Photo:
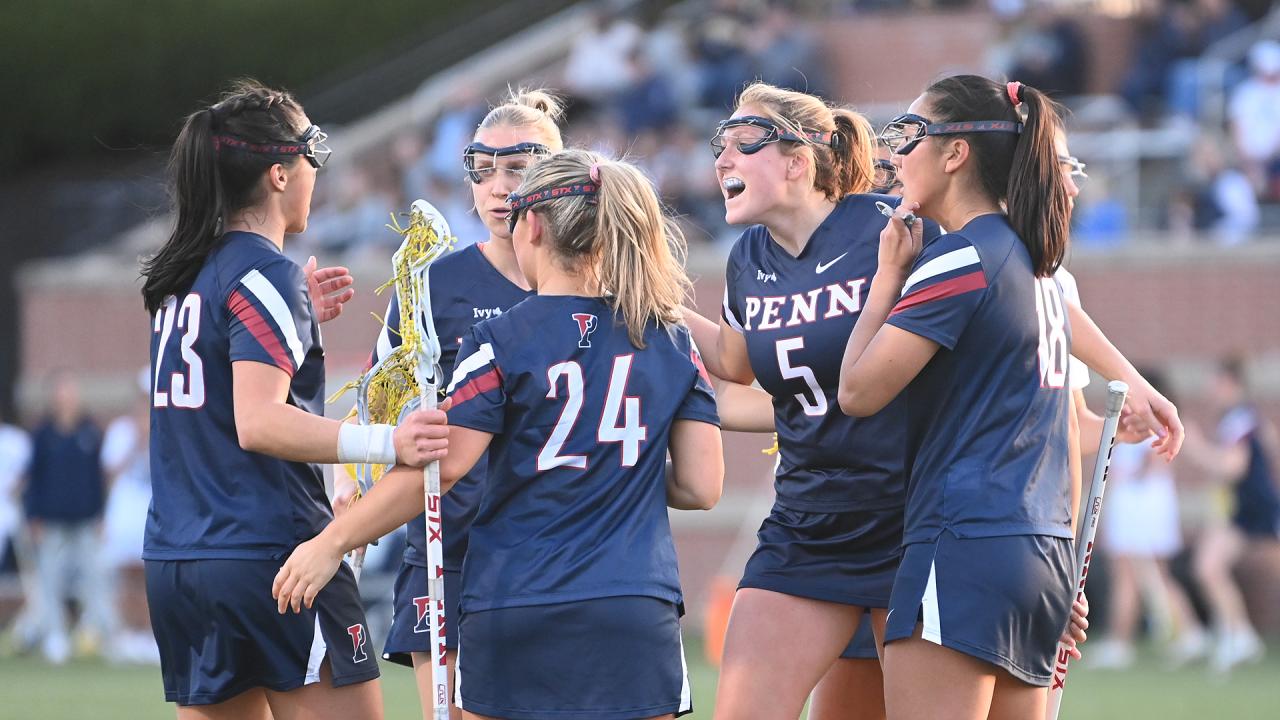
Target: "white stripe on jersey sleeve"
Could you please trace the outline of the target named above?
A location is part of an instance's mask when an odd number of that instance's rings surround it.
[[[375,348],[374,364],[385,358],[392,352],[391,333],[390,329],[384,324],[378,336]],[[383,317],[385,321],[390,315],[393,300],[389,301]]]
[[[730,327],[740,333],[745,333],[744,329],[731,308],[729,302],[728,289],[726,285],[724,294],[723,305],[724,316]]]
[[[457,364],[455,372],[446,392],[451,394],[458,383],[471,373],[489,363],[495,358],[492,345],[488,343],[482,343],[477,351]]]
[[[296,368],[301,368],[304,353],[292,313],[285,301],[273,284],[255,268],[245,275],[240,281],[243,286],[250,291],[265,308],[281,331],[294,359]]]
[[[908,277],[901,295],[907,294],[913,286],[932,277],[974,264],[978,264],[980,260],[975,248],[970,245],[944,254],[927,262]]]

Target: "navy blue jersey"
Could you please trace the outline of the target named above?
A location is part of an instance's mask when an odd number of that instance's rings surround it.
[[[888,220],[874,207],[877,200],[896,205],[901,199],[877,195],[850,195],[843,199],[817,229],[799,256],[793,256],[776,243],[763,225],[752,226],[743,233],[729,254],[723,317],[746,341],[750,364],[762,388],[772,395],[780,452],[774,483],[779,505],[807,512],[845,512],[854,510],[901,508],[904,501],[905,403],[897,399],[871,418],[852,418],[842,413],[837,402],[840,367],[844,351],[877,269],[879,234]],[[928,222],[925,230],[927,237],[937,236],[937,226]]]
[[[930,542],[945,528],[962,538],[1030,534],[1071,538],[1068,457],[1068,366],[1070,335],[1061,287],[1053,278],[1035,278],[1028,252],[1002,213],[978,216],[958,231],[925,243],[887,323],[940,344],[938,352],[907,388],[910,454],[905,542]]]
[[[1261,438],[1262,434],[1257,409],[1245,403],[1231,408],[1221,419],[1218,429],[1219,443],[1229,446],[1245,443],[1248,451],[1248,461],[1246,470],[1235,486],[1235,510],[1233,516],[1234,523],[1251,536],[1280,537],[1280,497],[1274,480],[1271,459]]]
[[[478,245],[472,245],[447,255],[434,263],[429,270],[429,286],[433,321],[441,346],[440,366],[447,374],[453,366],[462,338],[473,325],[485,319],[500,315],[531,294],[511,282],[486,259]],[[474,518],[487,468],[487,455],[443,497],[442,509],[443,557],[444,569],[459,572],[467,550],[469,528]],[[371,364],[384,357],[402,342],[398,332],[400,319],[398,301],[394,294],[385,316],[390,330],[384,327],[372,355]],[[425,535],[425,515],[420,515],[407,525],[408,539],[404,553],[404,562],[426,568]]]
[[[451,384],[450,424],[494,434],[489,450],[491,466],[503,468],[487,478],[463,571],[462,612],[639,594],[681,603],[675,552],[666,509],[665,466],[671,424],[679,418],[718,424],[714,395],[686,327],[649,325],[643,337],[647,347],[640,351],[630,343],[625,326],[603,299],[568,296],[533,296],[502,315],[473,327],[464,339]]]
[[[287,461],[241,449],[234,420],[232,362],[251,361],[279,367],[291,377],[287,402],[309,413],[323,416],[324,354],[303,271],[266,238],[247,232],[229,232],[207,259],[186,296],[168,298],[153,319],[150,465],[153,493],[147,521],[143,558],[151,560],[282,558],[299,543],[316,535],[332,517],[319,465]]]

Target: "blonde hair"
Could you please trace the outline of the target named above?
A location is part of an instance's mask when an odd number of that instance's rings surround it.
[[[564,113],[563,105],[555,95],[546,89],[509,89],[507,98],[500,104],[492,108],[480,123],[477,130],[498,127],[532,127],[537,129],[543,134],[547,147],[553,152],[558,152],[564,147],[559,125]]]
[[[833,107],[817,96],[780,88],[757,81],[745,88],[737,99],[737,109],[749,104],[761,108],[765,116],[781,128],[806,139],[800,144],[779,144],[784,153],[809,153],[812,160],[814,188],[823,192],[829,200],[837,201],[848,194],[866,192],[874,187],[876,138],[869,121],[860,113],[848,108]],[[808,140],[807,133],[832,133],[835,148]]]
[[[675,324],[682,320],[681,306],[692,288],[684,269],[686,243],[682,232],[662,208],[651,181],[636,167],[626,162],[611,160],[594,152],[574,149],[560,152],[539,161],[529,168],[517,193],[522,196],[542,190],[576,184],[594,183],[598,188],[594,195],[560,197],[533,205],[526,212],[538,212],[547,224],[552,249],[569,266],[585,270],[608,296],[608,302],[624,319],[632,345],[644,349],[643,334],[648,323]]]

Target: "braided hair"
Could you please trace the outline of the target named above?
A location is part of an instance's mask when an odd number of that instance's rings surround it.
[[[236,81],[216,103],[189,115],[171,151],[168,167],[168,191],[177,216],[175,228],[159,251],[142,263],[144,306],[153,314],[168,296],[183,294],[191,285],[210,253],[220,244],[227,216],[261,201],[259,179],[273,164],[301,161],[300,157],[285,159],[278,155],[217,150],[215,137],[227,137],[253,144],[294,143],[305,130],[303,108],[288,92],[271,89],[252,79]]]

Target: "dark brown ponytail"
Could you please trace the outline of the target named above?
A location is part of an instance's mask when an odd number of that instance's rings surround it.
[[[187,292],[211,251],[221,242],[223,226],[229,214],[257,202],[258,181],[273,164],[301,161],[300,157],[287,158],[266,154],[216,150],[214,138],[224,136],[251,143],[295,143],[304,129],[302,107],[286,92],[272,90],[250,79],[236,82],[217,104],[189,114],[171,152],[168,165],[168,190],[176,215],[175,229],[157,253],[142,262],[144,306],[153,314],[168,296]]]
[[[1069,239],[1069,195],[1057,161],[1054,132],[1061,122],[1058,105],[1038,90],[1016,83],[999,83],[980,76],[960,75],[939,80],[926,90],[933,123],[988,120],[1003,120],[1023,123],[1022,133],[987,132],[956,135],[968,142],[981,189],[994,201],[1005,205],[1010,223],[1028,250],[1037,277],[1050,277],[1061,265]]]

